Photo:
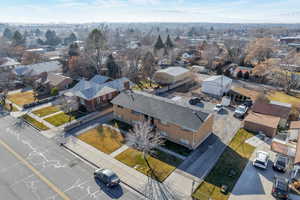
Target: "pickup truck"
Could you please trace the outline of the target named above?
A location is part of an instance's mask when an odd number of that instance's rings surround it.
[[[245,105],[241,105],[239,106],[235,109],[234,116],[238,118],[243,118],[247,112],[248,111],[248,107]]]

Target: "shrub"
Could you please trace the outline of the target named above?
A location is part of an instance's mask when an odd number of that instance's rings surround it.
[[[59,89],[55,87],[51,89],[51,96],[57,96],[59,92],[58,90]]]

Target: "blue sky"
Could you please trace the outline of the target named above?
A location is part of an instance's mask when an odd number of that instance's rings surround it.
[[[71,23],[100,22],[106,21],[107,22],[217,22],[240,23],[300,23],[300,0],[0,0],[0,22],[20,22],[37,23],[62,22]]]

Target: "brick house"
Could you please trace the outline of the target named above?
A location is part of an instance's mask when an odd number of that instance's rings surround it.
[[[129,89],[132,85],[129,79],[124,77],[122,78],[111,81],[110,78],[103,76],[97,75],[90,80],[91,81],[82,80],[73,87],[70,91],[72,95],[77,97],[80,104],[84,106],[89,111],[95,111],[109,105],[110,101],[121,92]]]
[[[133,124],[139,121],[149,120],[159,133],[168,140],[184,146],[190,149],[195,149],[212,133],[213,123],[213,115],[202,111],[192,109],[191,107],[181,105],[172,100],[166,98],[160,97],[143,92],[133,91],[128,91],[120,94],[111,101],[113,105],[114,114],[117,119]]]

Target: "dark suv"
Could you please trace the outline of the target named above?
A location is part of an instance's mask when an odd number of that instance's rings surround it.
[[[287,179],[283,177],[275,177],[274,179],[272,191],[272,196],[273,196],[278,199],[288,199],[289,188],[289,184],[288,179]]]
[[[287,170],[288,164],[288,157],[278,154],[277,154],[273,165],[273,169],[280,172],[285,172]]]

